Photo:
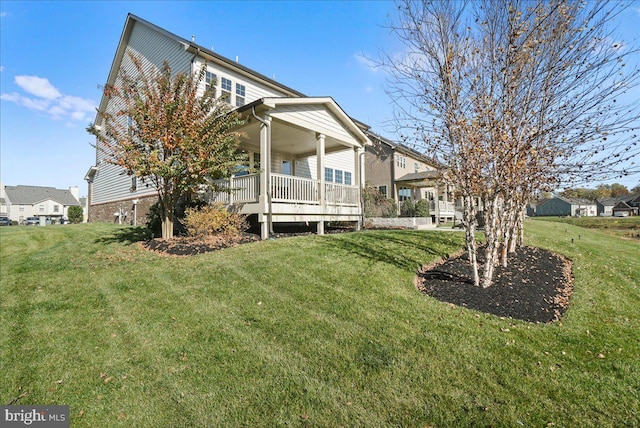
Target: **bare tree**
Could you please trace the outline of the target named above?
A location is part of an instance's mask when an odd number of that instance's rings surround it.
[[[401,54],[388,54],[380,61],[390,74],[388,90],[397,107],[396,122],[405,139],[446,165],[464,203],[464,224],[474,283],[480,284],[476,258],[475,217],[478,199],[482,201],[486,242],[482,286],[491,285],[494,268],[498,263],[507,264],[507,254],[522,243],[522,223],[525,204],[536,193],[553,189],[563,184],[629,174],[631,160],[640,154],[639,140],[634,127],[640,119],[639,106],[620,103],[620,97],[640,82],[640,69],[626,65],[640,50],[616,41],[610,25],[625,6],[610,2],[489,0],[479,2],[405,1],[398,2],[399,17],[391,28],[407,49]]]

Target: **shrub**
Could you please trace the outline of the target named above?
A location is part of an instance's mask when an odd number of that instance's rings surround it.
[[[249,227],[245,216],[235,211],[227,210],[222,204],[216,203],[204,207],[196,208],[186,208],[184,221],[188,234],[195,237],[205,237],[217,235],[221,235],[226,238],[231,238],[238,237],[242,232],[246,231]]]
[[[416,202],[415,207],[415,214],[413,214],[417,217],[429,217],[430,215],[429,204],[428,200],[424,199],[421,199]]]
[[[415,212],[415,205],[413,201],[409,199],[402,201],[402,203],[400,209],[400,216],[403,217],[413,217]]]
[[[375,188],[369,184],[367,184],[363,192],[363,196],[365,217],[397,217],[397,205],[393,199],[388,199]]]
[[[174,212],[174,235],[180,235],[184,236],[187,232],[184,223],[185,212],[190,208],[194,208],[198,209],[207,205],[205,202],[195,197],[192,197],[188,195],[177,202]],[[146,227],[150,230],[154,237],[160,237],[162,233],[162,208],[159,202],[157,202],[151,205],[147,214],[147,220]]]
[[[151,205],[147,214],[147,227],[155,238],[161,236],[162,226],[162,213],[160,204],[156,202],[152,205]]]
[[[69,222],[73,223],[74,224],[81,223],[83,220],[83,208],[80,206],[72,206],[68,208],[68,212],[67,213]]]

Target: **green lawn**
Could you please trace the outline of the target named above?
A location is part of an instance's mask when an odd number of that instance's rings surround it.
[[[7,227],[0,229],[0,402],[5,404],[22,395],[16,404],[69,404],[72,426],[108,427],[279,426],[353,427],[416,426],[577,427],[640,426],[640,244],[594,231],[558,223],[531,221],[526,224],[527,241],[565,254],[574,261],[575,289],[570,307],[561,323],[541,326],[457,308],[422,295],[412,285],[418,265],[458,250],[464,242],[461,232],[376,231],[326,236],[309,236],[258,242],[190,258],[168,258],[144,251],[134,241],[145,235],[142,230],[102,224],[37,227]]]
[[[602,230],[612,235],[617,236],[636,239],[640,239],[640,216],[634,216],[630,217],[581,217],[577,218],[573,217],[533,217],[532,220],[538,220],[565,223],[574,225],[586,228]]]

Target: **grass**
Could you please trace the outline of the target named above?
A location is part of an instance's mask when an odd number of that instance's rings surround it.
[[[445,304],[420,294],[412,283],[418,265],[458,250],[463,244],[462,233],[403,231],[374,231],[320,237],[310,236],[264,241],[188,258],[166,258],[144,251],[134,242],[144,236],[144,230],[103,224],[0,229],[0,319],[5,333],[0,336],[0,400],[4,405],[20,396],[16,404],[69,404],[72,426],[376,426],[640,426],[640,245],[573,225],[528,221],[526,241],[564,254],[574,260],[575,288],[571,306],[560,324],[540,325],[496,317]]]
[[[565,223],[585,228],[601,230],[611,235],[628,238],[640,239],[640,216],[634,216],[630,217],[582,217],[578,218],[570,217],[533,217],[534,220],[538,220]]]

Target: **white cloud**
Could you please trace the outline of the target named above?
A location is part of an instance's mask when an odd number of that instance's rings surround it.
[[[96,104],[93,100],[75,96],[62,94],[48,79],[35,76],[31,76],[21,75],[14,78],[15,83],[26,93],[32,96],[26,96],[16,92],[0,94],[0,99],[18,104],[30,110],[46,114],[51,118],[57,120],[67,119],[73,122],[86,121],[91,114],[95,112]]]
[[[6,69],[5,68],[4,66],[0,66],[0,72],[2,72]]]
[[[26,92],[35,96],[47,99],[54,99],[60,97],[61,93],[45,78],[41,78],[37,76],[15,76],[15,83]]]
[[[7,12],[0,12],[0,17],[4,17],[7,16]]]

